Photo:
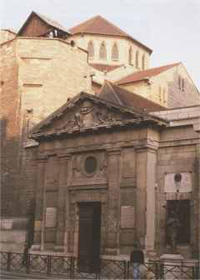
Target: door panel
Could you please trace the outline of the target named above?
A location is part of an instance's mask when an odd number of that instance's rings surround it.
[[[79,203],[79,214],[80,212],[79,221],[79,270],[86,272],[93,272],[97,270],[99,265],[100,245],[100,237],[101,207],[100,203]]]

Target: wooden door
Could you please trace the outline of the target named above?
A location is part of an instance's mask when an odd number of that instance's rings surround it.
[[[80,271],[89,272],[96,272],[99,268],[100,243],[100,239],[101,217],[101,206],[99,202],[95,203],[80,203],[79,206],[79,253],[78,257],[79,269]]]

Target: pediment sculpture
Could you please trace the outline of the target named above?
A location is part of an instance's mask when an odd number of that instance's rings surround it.
[[[69,129],[69,130],[77,128],[82,129],[80,128],[87,127],[93,127],[108,123],[111,123],[117,121],[121,121],[123,118],[121,113],[121,115],[116,113],[111,110],[102,106],[99,106],[95,104],[88,100],[85,100],[77,109],[76,107],[76,112],[65,122],[57,129]]]

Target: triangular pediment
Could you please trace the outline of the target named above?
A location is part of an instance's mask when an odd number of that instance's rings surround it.
[[[134,111],[129,108],[118,106],[107,101],[90,94],[85,93],[81,93],[76,96],[65,104],[59,109],[52,114],[34,128],[30,134],[30,138],[36,139],[37,140],[42,138],[57,137],[63,136],[63,135],[79,133],[94,131],[101,129],[110,129],[111,127],[124,126],[131,124],[139,124],[145,121],[154,121],[158,122],[158,118],[156,118],[146,114],[141,114],[140,112]]]

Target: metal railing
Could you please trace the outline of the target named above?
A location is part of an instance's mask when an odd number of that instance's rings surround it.
[[[87,269],[83,271],[80,269],[78,261],[75,257],[60,256],[36,254],[28,254],[9,252],[0,252],[0,268],[7,271],[20,271],[28,274],[31,273],[45,274],[48,276],[60,276],[66,279],[133,279],[133,264],[128,261],[123,261],[107,260],[101,259],[98,264],[98,268],[95,269],[95,272],[87,272]],[[193,279],[200,279],[200,266],[196,264],[181,265],[171,264],[167,265],[161,262],[149,262],[138,267],[139,279],[148,279],[173,280],[178,279],[182,280]]]

